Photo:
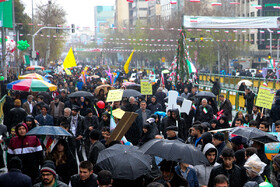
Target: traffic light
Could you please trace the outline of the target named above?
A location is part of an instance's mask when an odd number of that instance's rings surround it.
[[[59,28],[58,30],[59,25],[57,24],[56,23],[57,30],[56,28],[56,33],[59,33]]]
[[[268,59],[271,60],[271,53],[268,54]]]
[[[203,35],[200,35],[200,41],[203,42]]]
[[[75,33],[75,24],[71,24],[71,29],[72,33]]]

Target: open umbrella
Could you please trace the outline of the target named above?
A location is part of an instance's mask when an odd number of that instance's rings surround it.
[[[93,97],[95,96],[91,93],[86,91],[77,91],[72,93],[67,97],[71,98],[78,97]]]
[[[43,80],[49,83],[51,83],[51,81],[47,79],[47,78],[40,75],[36,73],[29,73],[31,74],[20,75],[19,74],[18,79],[22,80],[20,79],[34,79]]]
[[[50,90],[51,91],[56,91],[58,87],[52,84],[42,80],[32,79],[23,79],[21,80],[17,80],[12,82],[7,85],[7,89],[10,89],[20,91],[24,91],[28,92],[30,91],[35,92],[46,91]]]
[[[52,70],[43,70],[44,73],[52,73],[54,71]]]
[[[182,162],[193,165],[196,165],[208,163],[208,161],[201,151],[197,148],[192,145],[183,143],[177,140],[156,139],[154,139],[149,141],[142,146],[141,146],[139,150],[146,154],[152,155],[154,156],[158,156],[164,159],[178,162]]]
[[[170,71],[166,69],[162,71],[163,74],[167,74],[171,72]]]
[[[29,66],[25,69],[28,70],[44,70],[46,69],[42,66]]]
[[[121,97],[125,98],[124,97],[128,98],[133,96],[134,97],[139,97],[143,95],[138,91],[131,89],[125,89],[123,92],[123,96]]]
[[[145,155],[134,146],[128,146],[120,144],[116,144],[100,152],[96,163],[97,166],[104,170],[108,170],[112,172],[113,178],[118,179],[125,179],[134,180],[137,178],[150,172],[151,170],[152,159],[149,155]]]
[[[248,127],[235,127],[237,128],[233,128],[232,133],[233,134],[244,137],[248,139],[258,141],[262,143],[277,142],[278,142],[278,140],[276,136],[269,134],[260,130],[256,128]]]
[[[100,90],[103,89],[104,90],[104,94],[108,93],[110,91],[108,90],[116,89],[114,87],[108,84],[103,84],[105,85],[101,85],[97,87],[96,88],[94,93],[96,94],[94,95],[98,95]]]
[[[72,136],[71,134],[64,129],[58,126],[39,126],[37,127],[36,127],[31,130],[26,134],[29,135],[43,135],[60,136]]]
[[[199,92],[199,93],[195,95],[195,97],[206,98],[216,98],[216,96],[211,92],[206,91],[203,91]]]
[[[250,85],[251,87],[253,83],[251,81],[247,80],[242,80],[237,83],[238,87],[243,83],[245,83],[245,85],[250,87]]]
[[[97,75],[93,75],[89,77],[96,79],[100,78],[101,77]]]
[[[140,92],[141,90],[141,85],[139,84],[129,84],[131,85],[127,85],[126,88],[127,89],[132,89]]]

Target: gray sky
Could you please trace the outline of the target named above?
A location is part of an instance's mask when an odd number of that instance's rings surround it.
[[[73,24],[77,26],[83,27],[87,27],[89,26],[93,28],[94,26],[94,6],[99,5],[105,5],[103,6],[110,5],[114,5],[115,1],[116,0],[64,0],[51,0],[54,2],[61,5],[65,10],[67,14],[67,19],[68,25]],[[25,12],[31,16],[32,12],[32,0],[21,0],[21,1],[25,6],[26,7]],[[36,4],[47,4],[49,0],[33,0],[34,2],[34,10],[36,6]],[[123,2],[124,3],[128,3],[124,0]]]

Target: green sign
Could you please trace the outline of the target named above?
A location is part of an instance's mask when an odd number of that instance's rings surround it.
[[[6,0],[8,1],[1,2],[0,5],[0,27],[11,28],[13,28],[13,4],[12,0]]]

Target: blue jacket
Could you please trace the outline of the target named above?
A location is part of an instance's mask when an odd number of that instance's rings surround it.
[[[199,187],[199,185],[195,170],[193,168],[189,167],[187,167],[187,176],[186,180],[188,181],[189,187]],[[186,178],[181,174],[180,170],[180,166],[178,164],[175,168],[175,172],[180,176],[184,178]]]
[[[22,174],[20,170],[15,169],[11,169],[8,173],[0,175],[0,181],[1,187],[32,187],[32,182],[30,177],[24,174]]]
[[[77,87],[79,91],[81,91],[83,86],[83,82],[82,81],[78,81],[80,82],[77,82]]]
[[[45,120],[42,114],[40,114],[36,116],[35,119],[37,120],[41,127],[42,126],[46,126],[44,125],[52,126],[54,125],[53,121],[53,117],[51,115],[47,114],[46,113],[46,118]]]

